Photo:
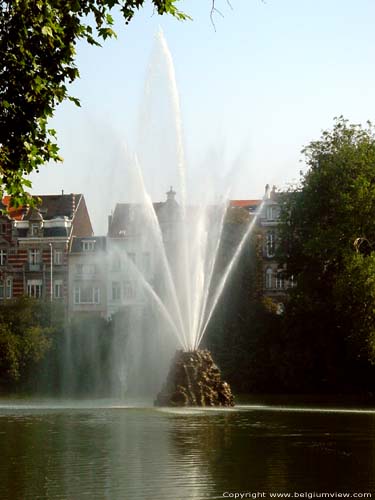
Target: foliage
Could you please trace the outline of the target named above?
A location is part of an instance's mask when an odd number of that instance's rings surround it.
[[[256,230],[248,240],[241,254],[237,265],[231,274],[219,303],[215,311],[204,338],[205,345],[209,348],[223,373],[223,378],[229,382],[235,392],[240,393],[267,390],[276,391],[274,362],[276,355],[279,350],[279,340],[278,335],[281,319],[276,313],[276,306],[271,302],[261,298],[258,276],[261,271],[261,261],[259,253],[259,237]],[[250,221],[248,212],[240,208],[230,211],[225,221],[221,246],[219,250],[218,261],[218,266],[215,274],[219,277],[233,255],[234,250],[247,228]]]
[[[52,343],[52,337],[58,327],[57,323],[59,315],[52,311],[50,305],[33,299],[23,298],[12,301],[8,301],[0,307],[0,384],[4,387],[25,380],[42,360],[51,347]],[[51,318],[53,314],[56,320],[52,323]]]
[[[0,174],[1,180],[0,195],[7,191],[15,205],[32,203],[32,199],[27,195],[26,190],[32,186],[26,176],[49,160],[60,161],[55,131],[48,127],[48,120],[52,117],[57,105],[68,98],[79,106],[79,101],[68,94],[67,86],[80,76],[75,63],[75,47],[78,40],[83,39],[93,45],[99,45],[99,41],[115,36],[113,29],[112,9],[117,8],[122,12],[125,22],[129,23],[135,14],[144,4],[145,0],[2,0],[0,4],[0,58],[2,62],[0,70]],[[151,0],[158,14],[169,14],[181,20],[189,17],[177,9],[176,4],[177,0]]]
[[[372,251],[372,244],[375,240],[375,136],[371,122],[365,127],[350,124],[341,116],[336,119],[332,130],[325,131],[319,140],[311,142],[303,151],[309,168],[305,174],[301,174],[301,187],[287,194],[282,211],[281,246],[281,260],[287,264],[288,273],[296,279],[297,285],[292,291],[285,318],[285,333],[287,348],[284,358],[290,366],[288,380],[294,380],[294,386],[302,383],[306,387],[332,387],[358,385],[368,361],[374,359],[375,321],[375,256]]]

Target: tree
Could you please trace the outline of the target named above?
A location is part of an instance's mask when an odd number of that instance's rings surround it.
[[[375,238],[375,138],[374,127],[368,122],[366,127],[350,124],[342,117],[336,119],[332,130],[324,131],[320,139],[312,142],[303,150],[308,168],[307,172],[301,175],[301,186],[286,195],[282,212],[281,248],[284,253],[281,259],[287,266],[289,275],[293,275],[298,285],[292,290],[285,318],[286,326],[285,333],[289,356],[290,377],[312,387],[318,385],[336,387],[344,380],[350,385],[363,368],[369,366],[368,362],[374,360],[375,318],[375,255],[371,249]],[[299,370],[304,373],[304,377],[297,376]]]
[[[38,364],[42,361],[52,345],[53,336],[62,323],[62,313],[52,308],[51,304],[24,297],[13,301],[8,301],[0,307],[0,385],[4,388],[9,388],[20,382],[26,382],[29,377],[31,378]]]
[[[57,105],[68,98],[79,106],[79,101],[68,94],[67,86],[79,77],[79,71],[75,64],[75,47],[78,40],[83,39],[93,45],[99,45],[99,40],[115,36],[113,29],[113,19],[110,14],[114,8],[120,8],[126,24],[130,22],[136,11],[144,5],[145,0],[1,0],[0,5],[0,178],[0,196],[6,191],[10,194],[15,205],[33,203],[26,190],[32,186],[26,176],[46,162],[61,160],[54,130],[48,127],[48,121],[53,115]],[[169,14],[181,20],[189,17],[177,9],[176,4],[178,0],[151,0],[158,15]]]

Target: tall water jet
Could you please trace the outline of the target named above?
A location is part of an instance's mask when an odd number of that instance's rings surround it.
[[[231,257],[222,269],[219,264],[224,228],[229,205],[228,194],[215,196],[208,188],[197,204],[189,201],[180,103],[172,57],[163,34],[159,31],[156,41],[157,45],[148,72],[140,117],[138,148],[136,154],[127,154],[128,161],[127,184],[132,186],[131,203],[118,203],[111,217],[106,242],[107,259],[99,259],[91,264],[97,267],[104,266],[108,279],[107,295],[111,298],[108,315],[112,317],[113,336],[111,369],[112,385],[123,391],[141,392],[148,383],[156,394],[167,374],[167,360],[177,350],[167,381],[156,401],[160,404],[233,405],[233,400],[229,386],[221,380],[220,373],[209,353],[200,349],[207,328],[221,299],[228,280],[255,226],[259,211],[248,217],[247,225],[240,240],[234,246]],[[167,106],[171,115],[162,147],[148,147],[148,141],[155,141],[155,121],[152,116],[154,83],[166,78]],[[164,202],[152,202],[156,181],[166,164],[177,191],[171,187]],[[175,176],[171,170],[171,164],[175,169]],[[167,159],[164,163],[163,150]]]
[[[157,36],[158,51],[155,57],[159,71],[163,61],[173,116],[171,136],[175,138],[175,163],[178,175],[178,203],[172,186],[167,194],[167,201],[163,204],[153,204],[142,172],[144,153],[134,158],[134,173],[140,202],[137,208],[137,223],[148,236],[148,245],[152,248],[155,271],[153,279],[144,276],[141,269],[131,263],[130,268],[144,292],[155,305],[160,315],[161,329],[169,327],[182,351],[175,356],[165,387],[157,399],[158,404],[167,404],[170,394],[172,404],[234,404],[229,387],[221,381],[218,369],[207,352],[199,351],[206,329],[219,302],[229,276],[237,261],[256,223],[257,214],[250,220],[242,238],[222,273],[221,279],[216,279],[217,262],[228,204],[226,197],[214,200],[208,197],[194,205],[187,205],[186,171],[180,103],[172,57],[163,34],[159,32]],[[149,79],[146,84],[146,99],[141,116],[147,126],[149,118],[148,101],[156,70],[154,61],[149,70]],[[143,142],[147,140],[142,125]],[[221,396],[213,397],[214,392]],[[182,397],[183,393],[191,396]],[[184,372],[186,376],[182,383]]]

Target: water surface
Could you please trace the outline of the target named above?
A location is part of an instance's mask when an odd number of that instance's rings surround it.
[[[375,412],[371,410],[338,409],[253,405],[239,406],[232,410],[158,409],[103,403],[28,403],[1,401],[0,406],[0,499],[123,499],[170,500],[223,498],[223,492],[369,492],[375,494]]]

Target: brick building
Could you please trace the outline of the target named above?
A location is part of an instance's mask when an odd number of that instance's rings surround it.
[[[75,236],[92,236],[93,231],[83,194],[65,194],[51,195],[34,196],[38,201],[37,207],[32,208],[26,207],[12,208],[10,197],[4,197],[2,203],[9,213],[0,216],[0,300],[25,295],[68,303],[68,255],[71,239]]]
[[[280,213],[280,204],[279,195],[273,186],[272,191],[268,183],[265,188],[265,193],[263,199],[251,200],[231,200],[230,206],[243,208],[254,216],[259,210],[257,223],[258,231],[260,236],[259,257],[259,268],[260,274],[259,281],[262,295],[270,298],[281,307],[285,301],[286,295],[286,289],[293,285],[285,279],[285,272],[279,265],[276,259],[276,252],[278,237],[278,229]]]

